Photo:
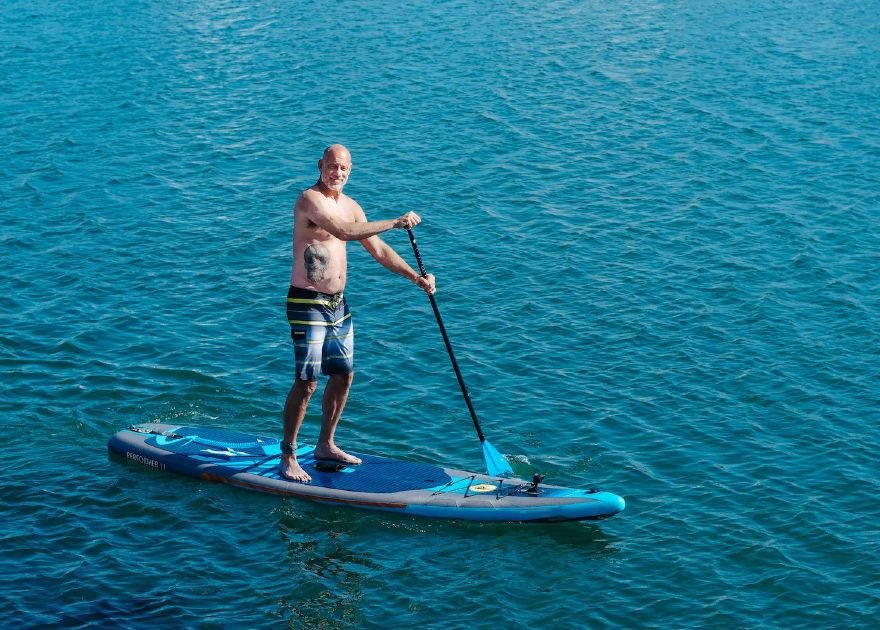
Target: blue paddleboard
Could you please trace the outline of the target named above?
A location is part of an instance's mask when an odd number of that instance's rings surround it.
[[[281,477],[279,471],[281,451],[279,439],[219,428],[150,423],[135,425],[114,434],[108,442],[109,450],[132,461],[157,469],[228,484],[245,489],[338,505],[438,518],[479,521],[544,522],[604,519],[623,510],[626,505],[622,497],[608,492],[568,488],[447,468],[431,464],[404,461],[366,454],[357,454],[363,461],[359,466],[334,466],[315,460],[312,446],[299,446],[296,459],[312,479],[309,483],[294,482]]]

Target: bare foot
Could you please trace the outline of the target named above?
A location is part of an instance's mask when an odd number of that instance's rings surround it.
[[[316,447],[314,451],[314,456],[316,460],[332,461],[350,465],[358,465],[362,463],[361,459],[355,456],[349,454],[334,446],[332,447]]]
[[[311,481],[311,477],[306,473],[298,463],[294,455],[281,455],[280,476],[287,480],[299,482],[303,483],[307,483]]]

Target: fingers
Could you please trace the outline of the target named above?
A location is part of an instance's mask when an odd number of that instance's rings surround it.
[[[404,215],[398,218],[398,226],[402,229],[410,229],[416,226],[421,222],[421,218],[415,212],[409,212]]]
[[[435,278],[432,273],[425,276],[420,276],[418,280],[418,285],[427,293],[433,295],[436,290],[436,283]]]

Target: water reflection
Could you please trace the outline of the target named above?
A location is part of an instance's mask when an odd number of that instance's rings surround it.
[[[307,504],[289,499],[274,511],[281,542],[283,585],[277,590],[279,614],[293,627],[349,627],[361,625],[381,612],[382,606],[428,614],[440,602],[453,601],[461,582],[486,585],[493,582],[493,575],[521,575],[519,583],[539,587],[543,576],[565,570],[566,559],[576,553],[581,574],[599,571],[621,550],[620,539],[593,523],[517,524],[486,524],[452,521],[436,521],[416,517]],[[516,598],[519,586],[512,583],[498,588],[511,590],[509,596]],[[382,605],[374,596],[382,592]],[[589,560],[598,561],[592,570]]]

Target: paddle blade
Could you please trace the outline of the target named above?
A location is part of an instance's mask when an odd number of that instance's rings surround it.
[[[485,439],[482,443],[483,452],[489,474],[495,476],[513,475],[513,471],[506,458]]]

